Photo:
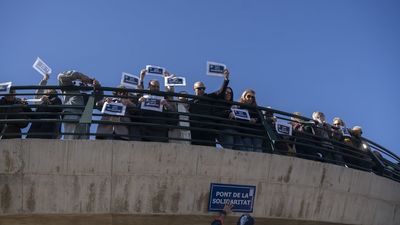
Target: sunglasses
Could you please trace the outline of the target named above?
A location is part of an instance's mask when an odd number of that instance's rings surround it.
[[[251,95],[247,95],[246,98],[251,99],[255,99],[255,96]]]
[[[336,126],[340,126],[340,124],[339,123],[335,123],[332,125]]]
[[[205,87],[197,87],[199,88],[195,88],[198,90],[205,90]]]

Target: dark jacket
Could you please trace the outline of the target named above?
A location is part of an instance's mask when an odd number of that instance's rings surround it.
[[[264,128],[262,125],[261,118],[259,113],[257,109],[243,106],[238,106],[239,109],[244,109],[248,110],[250,118],[255,119],[256,119],[256,123],[250,123],[249,121],[243,120],[239,120],[244,122],[239,124],[242,127],[254,129],[257,129],[251,131],[244,129],[240,130],[240,132],[248,134],[259,135],[264,135],[265,133]]]
[[[213,105],[217,104],[210,99],[214,99],[223,100],[224,98],[225,92],[227,87],[229,83],[229,80],[224,80],[223,84],[219,90],[211,93],[205,93],[202,97],[208,98],[211,100],[205,99],[199,99],[197,98],[190,101],[189,102],[189,111],[190,113],[199,114],[207,116],[218,114],[219,112],[214,109]],[[210,121],[210,119],[198,116],[191,116],[190,120],[193,120],[203,122],[213,122],[212,120]],[[206,125],[198,124],[196,123],[192,123],[191,126],[196,127],[209,127]]]
[[[2,136],[2,139],[21,138],[21,129],[26,127],[29,123],[28,121],[14,122],[7,122],[7,120],[14,119],[19,119],[28,120],[28,115],[23,115],[20,113],[27,112],[31,112],[33,111],[20,100],[21,99],[16,98],[10,102],[6,101],[5,97],[0,99],[0,106],[4,106],[19,105],[16,107],[0,107],[0,119],[5,121],[5,123],[0,123],[0,136]]]
[[[28,132],[27,138],[42,138],[55,139],[59,137],[61,126],[60,122],[33,122]],[[37,108],[36,112],[41,113],[55,113],[52,115],[46,115],[40,114],[31,116],[32,119],[55,119],[59,120],[61,115],[57,114],[62,111],[62,107],[46,107],[49,106],[62,106],[62,101],[58,96],[54,95],[49,97],[49,102],[44,102]],[[49,133],[47,134],[34,134],[36,133]]]

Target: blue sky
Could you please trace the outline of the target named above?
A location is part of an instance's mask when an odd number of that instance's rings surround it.
[[[189,85],[186,89],[192,93],[191,85],[200,79],[206,83],[208,92],[217,89],[222,82],[221,78],[205,76],[206,60],[226,63],[231,72],[231,83],[237,100],[244,89],[251,88],[256,91],[258,104],[289,112],[298,111],[309,117],[313,111],[324,111],[330,123],[334,116],[342,117],[349,127],[361,125],[366,136],[400,155],[399,129],[400,123],[397,117],[400,113],[400,77],[400,1],[392,0],[308,0],[304,1],[292,0],[258,1],[252,0],[234,1],[208,0],[197,1],[173,0],[100,1],[56,0],[0,0],[0,82],[12,81],[16,85],[35,85],[42,77],[31,67],[37,56],[42,57],[54,71],[49,84],[56,84],[56,74],[65,70],[75,69],[99,79],[103,86],[118,86],[122,72],[137,74],[146,64],[164,65],[170,72],[186,77]]]

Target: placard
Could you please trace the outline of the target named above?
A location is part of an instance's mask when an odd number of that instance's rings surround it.
[[[122,75],[121,82],[120,84],[128,88],[138,89],[137,88],[137,87],[139,83],[139,77],[128,73],[123,72]]]
[[[43,101],[40,99],[25,99],[26,102],[30,103],[41,104]]]
[[[4,83],[0,83],[0,94],[9,94],[11,85],[12,85],[12,82],[6,82]]]
[[[164,78],[164,82],[165,86],[186,86],[186,81],[185,77],[181,77],[169,76]]]
[[[253,208],[255,197],[256,190],[256,186],[242,185],[227,184],[211,183],[210,187],[210,191],[208,209],[210,211],[220,211],[224,208],[225,204],[232,204],[233,206],[232,211],[235,212],[249,212],[249,213],[253,212]]]
[[[100,111],[104,114],[110,115],[123,116],[125,115],[126,107],[126,106],[121,103],[116,103],[112,102],[112,103],[105,102],[102,108],[102,111]]]
[[[52,70],[45,62],[38,57],[37,58],[33,65],[33,68],[37,71],[44,76],[47,74],[51,75]]]
[[[141,109],[156,111],[161,112],[163,111],[163,106],[161,103],[161,102],[163,99],[163,97],[157,96],[145,95],[147,96],[143,96],[145,100],[141,103]]]
[[[224,70],[226,69],[226,65],[221,63],[207,61],[207,75],[218,76],[224,76]]]
[[[351,135],[349,131],[346,127],[342,126],[341,125],[339,129],[341,130],[343,136],[346,137],[351,137]]]
[[[164,77],[164,74],[165,68],[157,66],[149,65],[147,65],[146,68],[147,71],[146,75],[151,75]]]
[[[289,135],[291,136],[292,134],[292,125],[290,124],[280,122],[276,122],[276,130],[278,134]]]
[[[232,111],[234,116],[236,119],[247,120],[249,121],[250,120],[250,116],[248,111],[249,110],[243,109],[232,108],[231,111]]]

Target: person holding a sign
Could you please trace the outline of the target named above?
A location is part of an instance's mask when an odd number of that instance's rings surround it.
[[[246,106],[238,106],[239,109],[243,109],[247,110],[250,117],[249,121],[244,121],[242,126],[249,129],[244,129],[240,132],[244,134],[249,134],[252,136],[247,136],[241,135],[241,143],[243,143],[241,150],[253,151],[258,152],[262,152],[263,139],[253,136],[255,135],[260,136],[264,136],[265,134],[261,123],[261,119],[260,114],[257,108],[256,95],[255,91],[251,89],[246,89],[242,94],[239,100],[239,102],[244,104]]]
[[[168,128],[165,128],[164,125],[168,125],[167,120],[168,114],[163,113],[163,111],[169,111],[173,110],[172,105],[166,100],[161,96],[155,95],[151,95],[159,93],[160,89],[160,83],[156,80],[150,80],[148,86],[148,90],[152,93],[139,98],[140,107],[143,118],[142,117],[142,122],[150,124],[148,126],[146,125],[141,127],[141,135],[143,141],[147,141],[168,142]],[[145,76],[141,74],[141,78]],[[142,78],[141,83],[143,84]]]
[[[328,140],[332,137],[331,131],[332,133],[331,127],[326,121],[325,116],[326,115],[322,112],[317,111],[312,114],[312,117],[314,121],[314,125],[313,128],[314,134],[317,138],[318,142],[320,146],[321,147],[316,150],[319,154],[317,155],[322,155],[322,159],[329,160],[327,161],[335,159],[334,158],[333,153],[334,148],[332,143]]]
[[[238,132],[232,128],[224,126],[228,124],[231,125],[237,125],[232,121],[233,122],[228,122],[224,120],[225,121],[219,121],[217,122],[221,125],[217,128],[221,131],[217,138],[217,139],[221,146],[225,148],[234,149],[239,149],[240,143],[236,143],[241,139],[232,133]],[[233,91],[231,87],[227,87],[224,94],[224,102],[216,102],[215,104],[214,115],[215,115],[222,118],[227,119],[233,120],[234,118],[232,110],[231,112],[232,103],[234,98],[233,95]]]
[[[229,72],[226,68],[223,73],[224,73],[224,80],[221,88],[217,91],[210,93],[205,93],[206,87],[203,82],[197,81],[194,86],[195,95],[201,97],[207,97],[205,98],[196,98],[188,102],[190,106],[189,109],[190,113],[203,115],[206,116],[210,116],[214,115],[214,111],[213,106],[215,103],[214,99],[223,100],[224,98],[226,89],[228,85],[229,81]],[[208,131],[202,130],[191,130],[191,134],[192,140],[191,144],[196,145],[215,146],[215,142],[216,134]],[[208,118],[200,116],[191,116],[190,120],[196,121],[191,123],[191,127],[197,128],[208,129],[213,129],[216,127],[209,125],[203,123],[207,122],[214,122]]]
[[[112,104],[116,103],[117,109],[113,110],[102,110],[103,114],[101,121],[109,121],[116,122],[115,124],[99,123],[96,133],[96,139],[119,140],[129,140],[129,125],[116,124],[122,122],[131,122],[130,118],[126,116],[130,113],[127,107],[136,107],[136,104],[133,103],[129,97],[129,94],[125,87],[121,85],[117,87],[121,90],[113,91],[113,97],[106,97],[100,101],[95,104],[99,108],[104,108],[104,104]],[[121,104],[123,106],[118,108]]]
[[[14,106],[10,107],[0,108],[0,120],[13,120],[18,119],[23,121],[19,122],[14,122],[0,123],[0,139],[5,139],[20,138],[22,137],[21,133],[21,129],[22,129],[29,125],[28,116],[21,113],[27,113],[32,111],[26,104],[26,102],[20,99],[15,97],[15,90],[10,90],[8,95],[5,96],[0,99],[0,106]]]
[[[370,156],[371,150],[367,143],[365,143],[362,139],[362,134],[363,132],[361,127],[359,126],[354,126],[351,130],[351,135],[352,135],[351,139],[351,143],[354,148],[360,151],[356,153],[351,152],[352,155],[353,153],[355,157],[345,157],[345,161],[351,166],[352,165],[362,166],[360,167],[371,169],[372,165]],[[356,158],[361,158],[361,161],[360,159]]]
[[[351,135],[349,131],[346,127],[344,122],[341,118],[337,117],[336,116],[333,120],[332,125],[332,137],[335,141],[342,142],[343,142],[348,145],[351,145]]]
[[[32,119],[51,119],[58,120],[55,122],[32,122],[31,126],[28,132],[27,138],[36,138],[55,139],[59,138],[60,133],[61,129],[61,123],[59,122],[60,118],[59,114],[63,109],[61,108],[62,102],[58,95],[57,91],[54,89],[37,89],[35,98],[40,100],[40,104],[36,110],[37,114],[39,112],[44,114],[34,115],[31,116]],[[49,78],[49,74],[45,74],[45,75],[38,85],[42,86],[46,86]],[[50,106],[59,106],[61,107],[48,107]]]
[[[62,89],[63,94],[67,94],[64,97],[64,105],[71,106],[81,106],[78,108],[65,108],[63,111],[64,115],[62,120],[71,120],[71,122],[64,123],[64,132],[69,134],[64,135],[64,139],[87,139],[90,137],[87,135],[89,132],[90,124],[83,124],[79,123],[79,120],[86,104],[84,98],[84,96],[81,91],[74,87],[75,82],[77,81],[84,85],[93,85],[93,87],[100,87],[100,84],[97,80],[77,71],[66,71],[59,74],[58,77],[59,85],[66,87]],[[103,93],[99,93],[100,95]]]

